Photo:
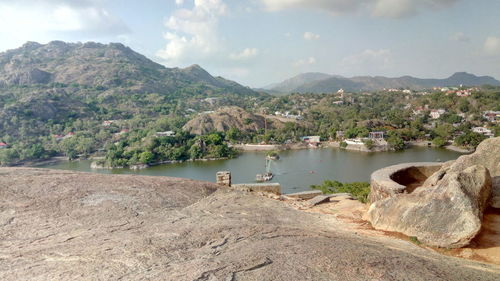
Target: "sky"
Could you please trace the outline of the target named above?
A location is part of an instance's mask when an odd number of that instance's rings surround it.
[[[445,78],[458,71],[465,71],[479,75],[490,75],[500,80],[500,1],[494,0],[242,0],[0,0],[0,52],[19,47],[27,41],[45,43],[55,40],[74,42],[121,42],[154,61],[169,67],[185,67],[197,63],[214,75],[221,76],[252,87],[262,87],[304,72],[321,72],[349,77],[363,75],[396,77],[407,75],[424,78]]]

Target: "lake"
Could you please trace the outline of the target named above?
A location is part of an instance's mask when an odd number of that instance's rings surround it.
[[[271,170],[275,175],[273,182],[279,182],[282,186],[282,193],[288,193],[309,190],[311,185],[320,184],[326,179],[344,182],[363,181],[369,181],[371,173],[376,170],[390,165],[407,162],[429,162],[454,160],[463,154],[444,149],[421,147],[417,147],[397,152],[380,152],[374,153],[356,152],[332,148],[280,151],[280,160],[272,161]],[[90,169],[90,160],[63,162],[39,166],[45,168],[92,172],[107,174],[131,174],[155,176],[163,176],[187,178],[215,182],[216,171],[231,170],[233,183],[245,183],[254,182],[255,174],[265,172],[265,158],[266,152],[244,152],[237,158],[226,160],[188,162],[155,166],[142,170],[135,171],[129,169],[95,170]]]

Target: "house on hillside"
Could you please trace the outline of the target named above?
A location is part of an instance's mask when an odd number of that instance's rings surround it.
[[[370,132],[369,134],[369,138],[372,139],[383,139],[384,137],[384,132],[380,131],[376,132]]]
[[[482,116],[490,122],[495,122],[500,121],[500,111],[485,111]]]
[[[170,137],[175,136],[175,132],[173,131],[167,131],[163,132],[156,132],[155,135],[157,137]]]
[[[114,120],[105,120],[104,122],[103,120],[102,126],[106,127],[110,127],[110,126],[117,121]]]
[[[320,136],[304,136],[303,138],[302,136],[302,141],[308,144],[308,146],[313,147],[318,147],[320,143]]]
[[[476,133],[482,134],[490,138],[494,136],[493,132],[491,130],[484,127],[475,127],[471,129],[473,130],[472,131]]]
[[[424,113],[424,108],[420,106],[418,107],[417,107],[413,110],[413,114],[416,115],[420,115]]]
[[[432,119],[439,119],[445,112],[446,114],[446,110],[442,109],[433,109],[432,111],[431,109],[430,115]]]
[[[466,97],[471,96],[472,93],[468,90],[460,90],[456,92],[456,95],[459,97]]]
[[[72,132],[70,132],[64,136],[63,139],[69,138],[74,136],[76,134]]]
[[[0,142],[0,149],[3,149],[8,147],[8,144],[3,142]]]

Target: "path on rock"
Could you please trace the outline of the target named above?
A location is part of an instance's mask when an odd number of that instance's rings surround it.
[[[26,168],[0,168],[0,280],[253,280],[499,280],[500,267],[449,257],[421,248],[406,241],[360,235],[343,228],[344,224],[331,216],[299,211],[281,202],[246,192],[221,189],[210,183],[171,178],[113,175],[104,175]]]

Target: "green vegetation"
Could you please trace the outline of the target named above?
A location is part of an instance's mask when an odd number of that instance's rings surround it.
[[[464,135],[458,136],[454,141],[456,145],[461,146],[477,147],[486,137],[484,135],[470,131],[467,131]]]
[[[226,158],[236,156],[236,151],[223,142],[224,137],[220,132],[202,136],[196,136],[190,135],[184,132],[180,132],[175,136],[168,136],[158,137],[153,135],[149,135],[140,129],[126,134],[119,142],[108,145],[104,165],[112,167],[121,167],[139,164],[148,164],[172,161],[178,161],[214,158]]]
[[[370,139],[367,139],[363,140],[363,142],[367,149],[372,149],[374,146],[374,141]]]
[[[324,194],[341,193],[350,193],[355,199],[361,201],[359,202],[366,203],[368,200],[368,196],[370,192],[370,184],[367,182],[361,182],[343,183],[336,181],[327,180],[321,185],[312,185],[311,188],[321,190]]]
[[[447,142],[446,141],[443,137],[437,136],[439,137],[434,138],[432,142],[433,142],[434,145],[438,147],[442,147],[446,145]]]
[[[418,238],[414,236],[410,236],[409,239],[411,242],[417,245],[421,245],[422,243],[422,242],[418,240]]]
[[[473,127],[485,127],[493,131],[497,137],[500,133],[500,124],[484,120],[483,112],[489,110],[500,111],[500,87],[483,86],[465,98],[435,90],[421,95],[399,92],[346,93],[341,96],[335,93],[313,94],[294,94],[278,97],[256,92],[231,81],[211,76],[198,66],[192,66],[185,69],[168,69],[151,61],[120,44],[69,44],[57,42],[46,45],[31,43],[21,48],[0,54],[0,141],[8,144],[7,148],[0,148],[0,165],[10,165],[57,156],[66,156],[71,159],[96,155],[105,156],[109,164],[118,165],[204,158],[231,157],[235,152],[228,148],[228,143],[264,143],[277,144],[300,142],[302,136],[318,135],[323,140],[337,140],[336,132],[343,132],[346,138],[366,138],[370,132],[379,131],[384,133],[386,142],[396,150],[404,149],[409,141],[432,140],[437,145],[447,142],[470,148],[476,147],[486,136],[472,132]],[[212,134],[208,136],[192,136],[183,131],[184,123],[206,111],[216,110],[223,106],[237,106],[254,114],[269,115],[277,111],[301,117],[274,127],[272,119],[266,118],[268,128],[246,131],[240,128],[224,128],[224,132],[216,132],[220,140]],[[446,113],[437,119],[429,118],[430,109],[446,109]],[[157,132],[176,131],[175,137],[156,136]],[[21,75],[31,79],[24,84],[12,79]],[[40,68],[40,75],[34,75],[26,69]],[[370,148],[375,143],[365,139],[365,145]],[[254,124],[256,120],[246,119],[245,124]],[[344,148],[348,145],[340,138],[340,146]],[[15,55],[16,65],[9,65]],[[37,58],[38,53],[47,54]]]

